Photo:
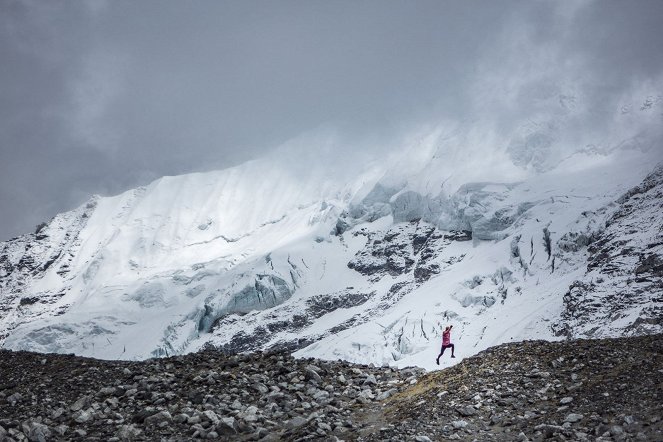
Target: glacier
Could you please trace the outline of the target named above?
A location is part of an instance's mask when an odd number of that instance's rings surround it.
[[[298,356],[434,369],[442,328],[452,323],[458,359],[442,361],[444,367],[493,345],[515,340],[610,336],[661,331],[662,177],[660,147],[627,144],[601,151],[582,149],[553,163],[544,162],[552,140],[535,136],[510,144],[501,157],[479,169],[457,166],[464,161],[460,149],[446,156],[440,146],[459,141],[455,135],[436,131],[398,155],[352,166],[343,172],[327,167],[328,156],[304,152],[299,148],[286,150],[224,170],[163,178],[113,197],[95,197],[75,210],[58,215],[32,233],[0,243],[0,345],[10,349],[66,353],[110,359],[142,359],[190,352],[212,345],[229,352],[286,349]]]

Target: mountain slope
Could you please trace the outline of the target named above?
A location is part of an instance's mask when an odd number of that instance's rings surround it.
[[[640,191],[621,196],[641,183],[659,156],[657,151],[626,148],[600,153],[578,152],[550,169],[522,173],[522,182],[468,182],[458,177],[454,186],[442,173],[449,168],[435,146],[443,142],[436,138],[413,150],[378,163],[354,165],[338,176],[318,157],[301,164],[293,160],[300,153],[267,158],[222,171],[163,178],[149,185],[114,197],[95,198],[74,211],[59,215],[38,231],[0,244],[0,339],[6,348],[75,353],[96,357],[133,359],[189,352],[211,344],[233,352],[277,348],[297,351],[296,355],[433,368],[441,330],[448,323],[455,323],[454,336],[460,356],[467,356],[495,344],[520,339],[654,332],[660,329],[659,271],[660,241],[661,168],[651,174]],[[571,298],[577,285],[591,276],[598,249],[628,230],[633,250],[653,244],[637,270],[647,279],[639,289],[637,306],[621,300],[621,316],[609,322],[588,308],[581,322],[575,322]],[[633,269],[618,264],[624,276]],[[602,321],[598,331],[586,325]],[[609,285],[620,281],[606,278]]]

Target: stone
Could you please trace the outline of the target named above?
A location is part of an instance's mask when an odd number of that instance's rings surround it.
[[[373,385],[377,385],[378,383],[374,375],[372,374],[368,374],[370,375],[367,375],[363,383],[364,385],[369,384]]]
[[[189,416],[183,413],[181,413],[174,416],[173,419],[174,422],[180,424],[188,422]]]
[[[132,441],[139,437],[142,432],[141,430],[137,428],[133,425],[122,425],[115,434],[116,437],[123,441]]]
[[[270,391],[268,387],[265,385],[259,382],[257,382],[252,385],[252,388],[262,394],[266,394]]]
[[[19,393],[17,392],[11,395],[6,398],[7,402],[12,406],[14,406],[23,399],[23,396]]]
[[[147,407],[141,410],[132,417],[132,421],[135,423],[139,424],[144,422],[147,417],[154,415],[157,411],[155,408],[151,407]]]
[[[315,371],[309,368],[305,368],[306,377],[309,379],[317,383],[321,383],[322,379],[320,375]]]
[[[98,393],[96,393],[100,396],[107,396],[115,394],[115,387],[105,387],[101,389],[100,389]]]
[[[476,415],[476,410],[473,406],[469,405],[467,406],[458,408],[457,410],[460,415],[464,417],[467,417]]]
[[[566,405],[572,402],[573,400],[573,398],[571,397],[563,397],[559,402],[560,404],[565,405]]]
[[[291,419],[285,422],[285,425],[284,425],[286,429],[295,429],[300,427],[304,425],[308,422],[307,419],[304,418],[300,416],[296,416]]]
[[[62,424],[55,427],[53,429],[54,432],[61,436],[64,436],[67,432],[69,429],[70,428],[66,425]],[[2,440],[1,437],[0,440]]]
[[[468,422],[464,420],[455,420],[457,421],[452,421],[451,424],[454,429],[461,429],[465,428],[468,424]]]
[[[376,399],[381,401],[386,399],[392,396],[398,392],[398,389],[394,388],[392,388],[377,395]]]
[[[80,423],[85,423],[93,419],[93,414],[86,410],[79,410],[79,411],[73,414],[72,416],[75,422]]]
[[[243,433],[250,433],[254,431],[255,429],[253,425],[247,422],[243,419],[239,419],[237,420],[236,421],[236,427],[238,432]]]
[[[430,438],[428,436],[422,435],[417,435],[414,440],[417,442],[432,442]]]
[[[82,397],[81,397],[77,400],[70,406],[70,410],[74,412],[78,411],[85,407],[89,404],[90,400],[88,396],[84,396]]]
[[[38,422],[32,421],[24,421],[21,426],[23,432],[30,442],[44,442],[48,440],[51,436],[51,432],[49,428],[45,425]]]
[[[610,434],[613,436],[620,436],[624,434],[624,430],[621,426],[617,425],[613,425],[610,429]]]
[[[170,413],[166,410],[162,410],[148,417],[146,417],[144,421],[146,425],[158,425],[164,422],[168,423],[172,422],[172,417]]]
[[[219,419],[215,412],[211,410],[207,410],[202,413],[205,418],[213,424],[215,425],[219,423]]]
[[[578,422],[582,420],[584,416],[582,414],[570,413],[565,418],[564,422],[570,423],[574,423]]]
[[[216,425],[216,432],[220,435],[231,435],[237,433],[235,426],[235,419],[232,417],[222,417]]]

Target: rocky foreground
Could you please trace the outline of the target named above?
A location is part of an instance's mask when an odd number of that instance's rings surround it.
[[[228,356],[215,351],[141,362],[95,360],[63,355],[0,351],[0,441],[83,440],[188,440],[201,438],[227,440],[367,440],[421,441],[436,440],[663,440],[663,334],[644,337],[550,343],[537,341],[507,344],[479,353],[454,367],[428,374],[417,368],[403,370],[315,360],[298,360],[285,353],[234,355]]]

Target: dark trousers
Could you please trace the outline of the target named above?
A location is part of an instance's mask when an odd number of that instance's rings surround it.
[[[442,345],[440,354],[438,355],[437,359],[439,359],[443,354],[446,348],[451,348],[452,354],[453,357],[454,353],[454,344],[451,344],[451,343],[447,345]]]

